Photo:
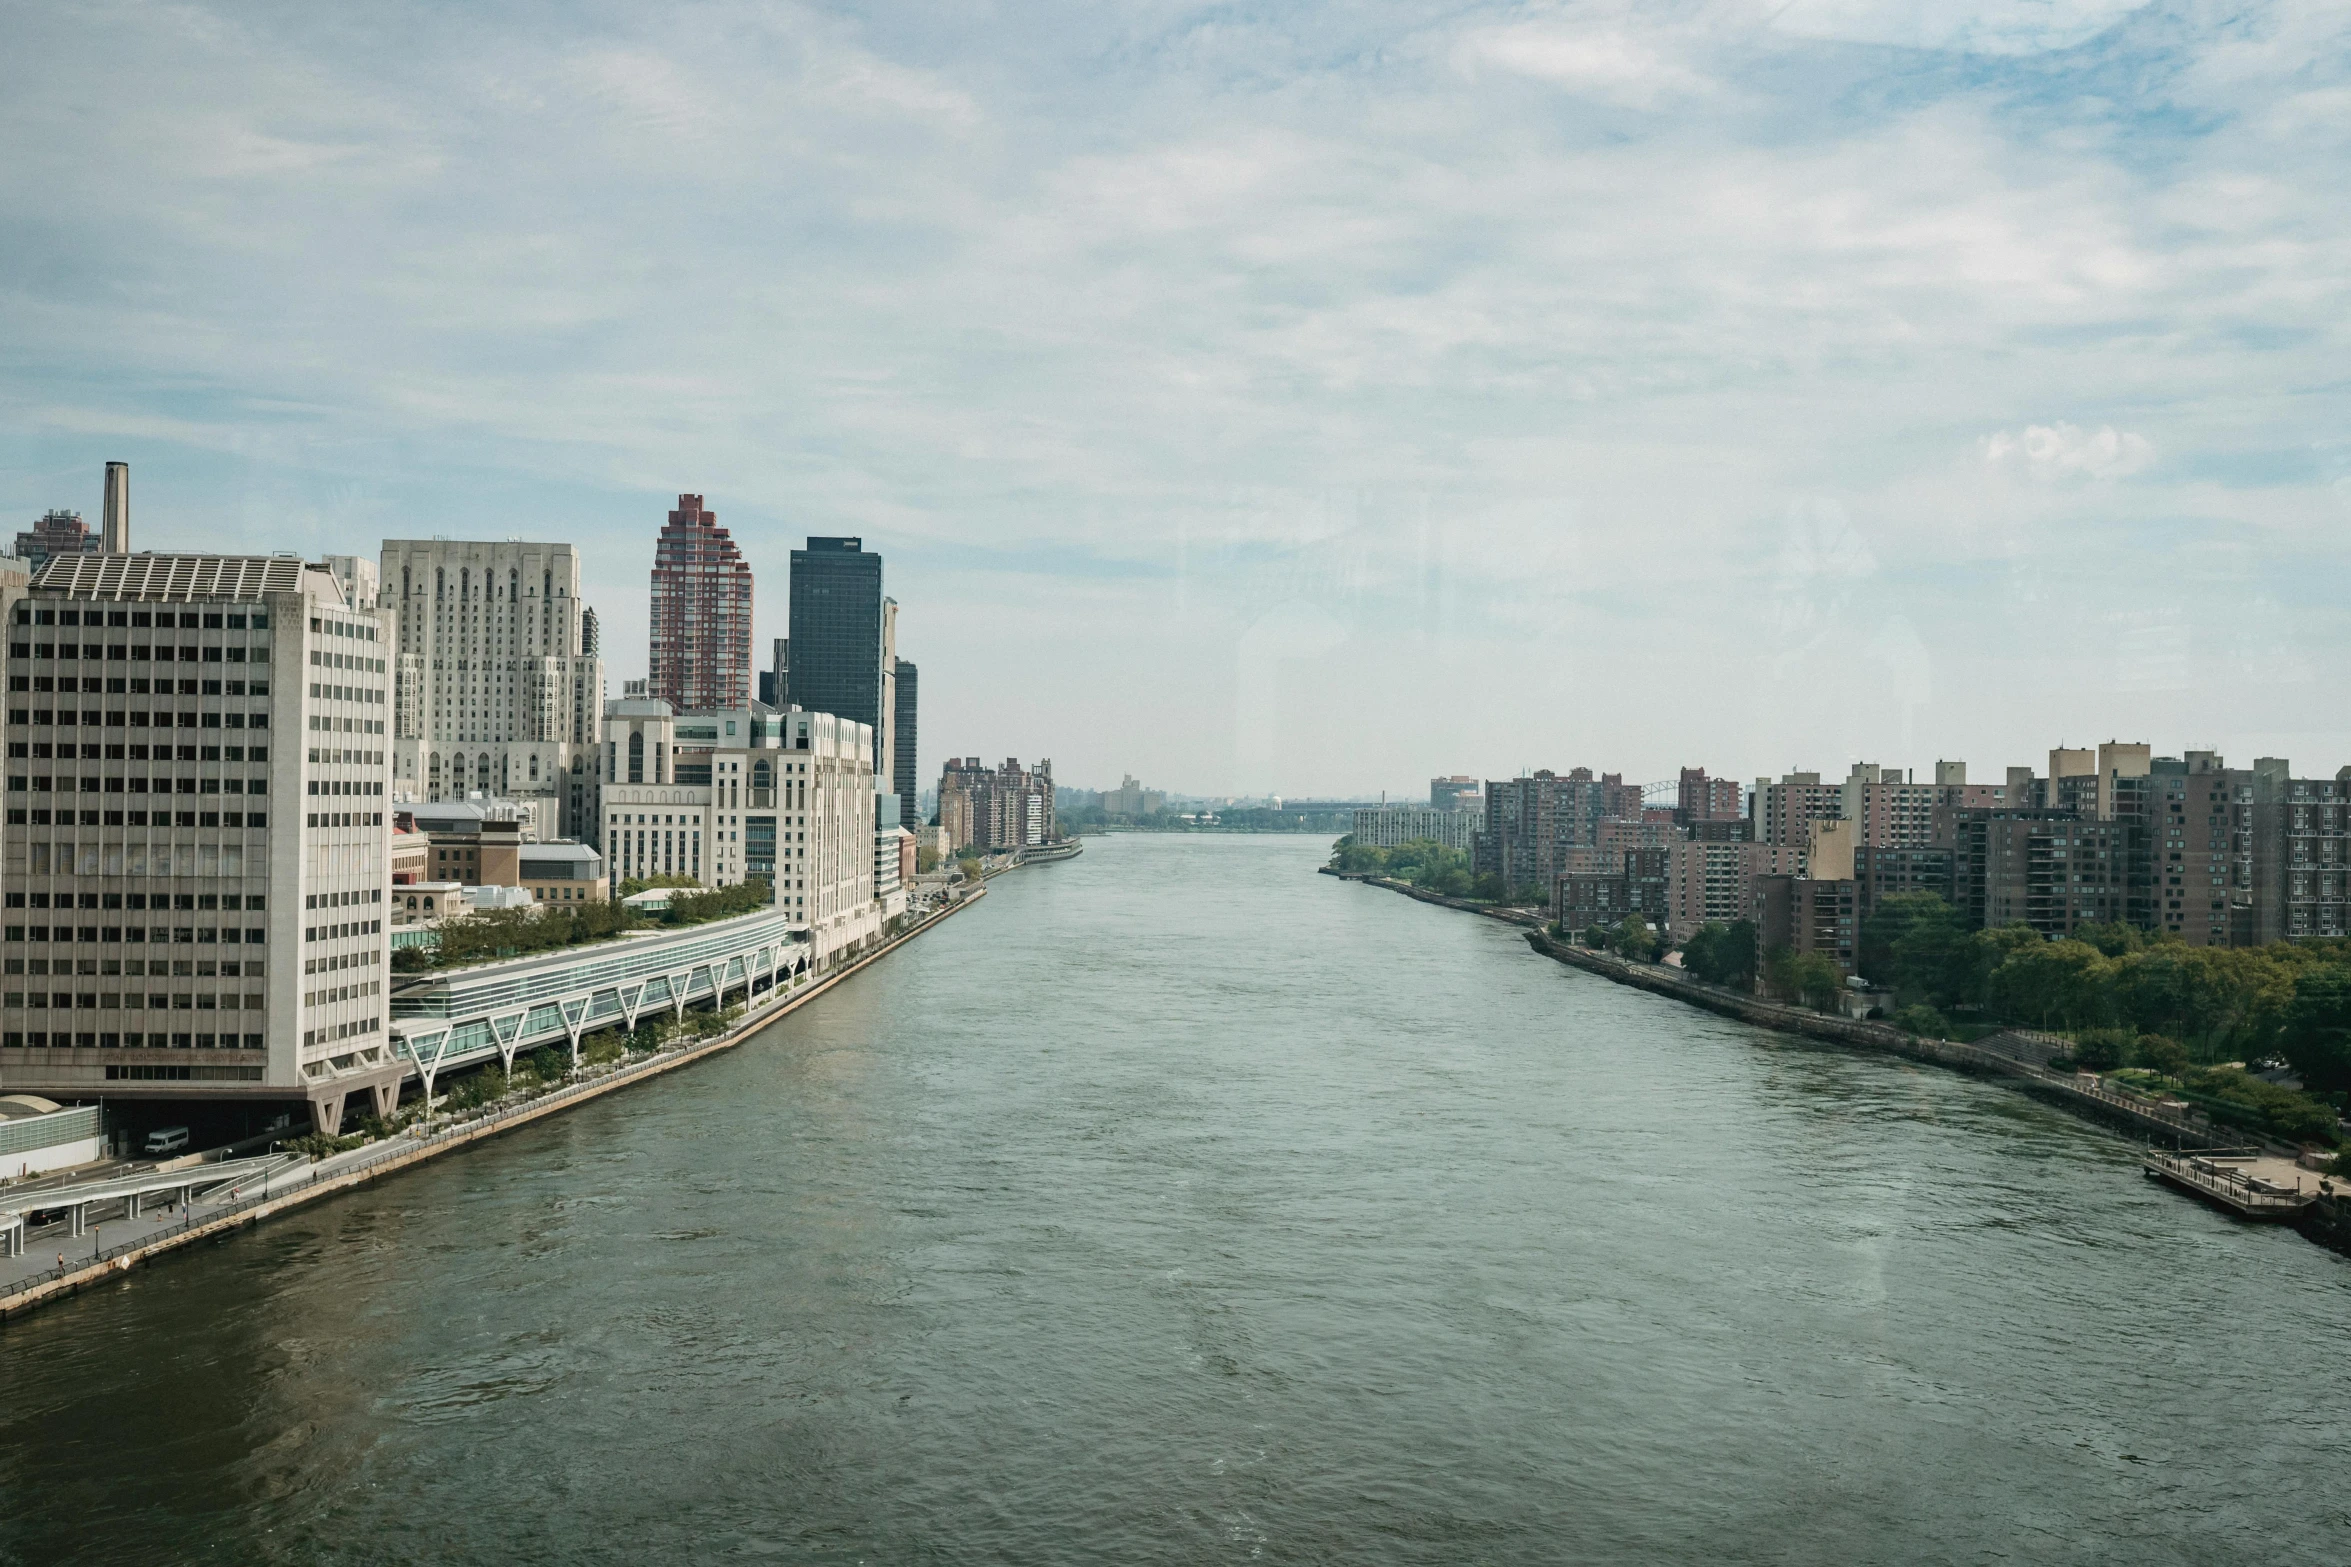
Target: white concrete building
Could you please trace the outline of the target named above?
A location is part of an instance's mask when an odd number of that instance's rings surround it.
[[[830,714],[748,707],[678,715],[658,699],[638,698],[607,703],[601,788],[604,844],[613,889],[634,876],[681,875],[715,888],[755,879],[772,883],[777,906],[808,939],[818,960],[871,939],[904,903],[886,909],[874,886],[875,807],[871,729]]]
[[[332,572],[287,556],[151,555],[58,557],[8,613],[6,815],[0,850],[7,872],[0,921],[0,1088],[69,1096],[308,1098],[322,1126],[338,1123],[347,1094],[370,1089],[388,1111],[402,1070],[384,1048],[390,632],[383,614],[351,610]]]
[[[551,835],[593,839],[600,819],[594,796],[604,677],[593,612],[579,598],[579,555],[569,544],[386,539],[381,557],[381,602],[392,614],[397,638],[393,784],[402,795],[423,802],[465,798],[472,792],[545,801],[540,820]]]
[[[1446,847],[1468,851],[1473,848],[1473,835],[1483,820],[1477,812],[1408,807],[1360,808],[1354,812],[1353,836],[1356,844],[1387,849],[1425,838]]]

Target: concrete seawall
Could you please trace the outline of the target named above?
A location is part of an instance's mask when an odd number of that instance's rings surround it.
[[[287,1192],[239,1202],[233,1209],[123,1249],[120,1253],[31,1280],[0,1296],[0,1324],[34,1308],[115,1277],[158,1256],[253,1225],[278,1214],[378,1180],[740,1045],[807,1003],[985,895],[981,885],[842,968],[747,1017],[727,1033],[673,1048],[581,1082],[458,1124],[427,1138],[396,1137],[273,1179],[304,1183]]]
[[[1338,872],[1325,867],[1325,873],[1522,927],[1532,949],[1570,967],[1758,1026],[1832,1043],[1898,1055],[1955,1069],[1999,1077],[2011,1085],[2083,1116],[2184,1148],[2261,1139],[2215,1125],[2198,1113],[2180,1114],[2143,1100],[1968,1043],[1915,1036],[1889,1025],[1831,1016],[1714,986],[1668,965],[1637,963],[1552,938],[1541,915],[1441,895],[1384,877]],[[2351,1200],[2319,1199],[2297,1223],[2304,1236],[2351,1256]],[[2270,1142],[2271,1150],[2291,1155],[2295,1150]]]

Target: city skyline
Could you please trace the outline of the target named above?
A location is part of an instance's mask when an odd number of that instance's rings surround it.
[[[54,506],[97,518],[104,460],[140,469],[140,548],[196,548],[225,535],[313,557],[388,536],[572,541],[623,680],[636,673],[646,521],[680,490],[704,492],[770,580],[803,535],[863,536],[926,614],[921,645],[996,646],[1030,673],[1015,689],[932,659],[938,753],[1054,754],[1069,777],[1187,776],[1196,788],[1334,796],[1467,764],[1496,773],[1539,759],[1552,732],[1668,777],[1690,732],[1721,737],[1713,766],[1747,777],[1834,756],[2028,756],[2054,734],[2166,733],[2238,756],[2351,754],[2322,678],[2343,628],[2351,462],[2340,436],[2342,212],[2293,197],[2336,164],[2343,19],[2301,9],[1846,5],[1645,14],[1301,8],[1272,21],[1030,12],[1008,27],[874,10],[825,18],[714,7],[691,22],[609,17],[559,45],[513,14],[484,12],[461,40],[396,7],[359,38],[266,11],[208,30],[192,11],[28,14],[5,77],[16,168],[0,199],[24,248],[0,426],[0,499],[25,529]],[[102,57],[134,108],[81,132],[74,59]],[[775,146],[826,145],[833,162],[755,156]],[[754,645],[785,631],[771,592]]]

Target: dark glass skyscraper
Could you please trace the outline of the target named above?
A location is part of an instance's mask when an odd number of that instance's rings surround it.
[[[916,805],[918,782],[916,751],[918,670],[914,663],[899,658],[895,663],[895,724],[894,728],[893,787],[901,802],[901,824],[911,829],[920,823]]]
[[[812,537],[790,556],[789,621],[790,658],[783,700],[811,711],[828,713],[873,727],[877,762],[880,766],[883,635],[883,563],[880,555],[863,552],[860,538]]]

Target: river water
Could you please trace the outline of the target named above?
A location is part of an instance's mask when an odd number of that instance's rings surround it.
[[[0,1561],[1153,1563],[2338,1562],[2351,1555],[2351,1265],[2289,1233],[2238,1224],[2145,1182],[2125,1140],[1982,1081],[1792,1042],[1563,969],[1502,926],[1312,874],[1320,839],[1127,837],[997,880],[986,900],[735,1052],[52,1308],[0,1331]]]

